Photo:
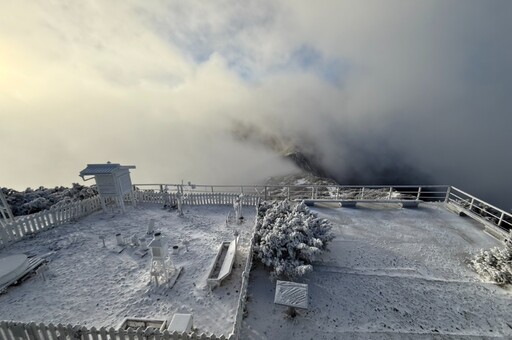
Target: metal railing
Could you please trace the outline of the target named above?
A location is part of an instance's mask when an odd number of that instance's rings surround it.
[[[159,192],[180,192],[184,194],[205,192],[216,193],[236,193],[257,196],[262,200],[279,200],[286,199],[290,200],[355,199],[370,199],[374,200],[401,199],[414,199],[429,202],[443,202],[450,203],[467,212],[469,216],[495,226],[504,231],[509,232],[512,228],[512,215],[455,187],[447,185],[394,185],[390,186],[374,185],[359,186],[343,185],[222,185],[211,185],[186,183],[188,184],[134,184],[135,190]]]
[[[512,214],[511,214],[484,201],[455,187],[450,187],[447,197],[446,202],[454,204],[461,208],[468,213],[477,217],[485,221],[488,223],[497,227],[504,231],[509,232],[512,230]]]
[[[413,185],[380,186],[376,185],[360,186],[336,185],[255,185],[251,186],[245,185],[216,185],[190,184],[134,184],[134,190],[161,192],[180,192],[184,194],[191,193],[207,192],[216,193],[233,193],[253,195],[257,196],[263,200],[274,200],[287,199],[291,200],[308,199],[390,199],[399,197],[405,199],[416,199],[428,201],[445,201],[449,186],[445,185],[437,185],[439,186],[427,185],[423,186]]]

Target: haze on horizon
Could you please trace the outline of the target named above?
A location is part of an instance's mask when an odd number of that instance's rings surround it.
[[[293,165],[262,144],[234,138],[233,129],[240,123],[272,136],[277,136],[317,156],[323,166],[338,178],[367,183],[386,181],[388,174],[398,173],[412,180],[455,185],[505,209],[512,208],[511,190],[508,182],[512,167],[510,156],[512,92],[512,2],[506,0],[402,1],[291,1],[107,1],[4,1],[0,5],[0,143],[1,147],[0,186],[16,188],[63,185],[81,181],[77,173],[88,163],[111,161],[138,166],[132,175],[135,183],[148,183],[189,181],[207,183],[254,183],[272,175],[296,171]]]

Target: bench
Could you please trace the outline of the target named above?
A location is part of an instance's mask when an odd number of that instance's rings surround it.
[[[308,206],[313,206],[317,203],[338,203],[342,207],[356,207],[357,203],[378,203],[391,204],[389,203],[401,204],[403,208],[414,208],[418,207],[419,203],[423,202],[422,200],[414,199],[308,199],[303,202]]]
[[[234,240],[230,242],[228,241],[222,242],[220,246],[214,261],[212,265],[207,279],[207,283],[212,289],[220,285],[223,279],[225,279],[231,272],[234,263],[237,247],[238,239],[237,235]]]

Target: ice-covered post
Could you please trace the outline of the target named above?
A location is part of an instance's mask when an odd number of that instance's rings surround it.
[[[183,216],[183,207],[182,197],[183,195],[179,187],[176,195],[178,208],[178,214],[179,216]]]
[[[243,194],[240,194],[235,200],[234,204],[233,205],[235,212],[236,219],[237,223],[239,223],[243,220],[242,209],[242,202]]]

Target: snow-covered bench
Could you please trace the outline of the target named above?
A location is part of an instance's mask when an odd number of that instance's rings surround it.
[[[232,242],[227,241],[223,242],[219,248],[218,252],[212,265],[207,279],[207,283],[212,289],[220,285],[223,279],[225,279],[231,272],[234,263],[237,247],[238,240],[238,236],[235,236],[235,238]]]
[[[422,200],[414,199],[309,199],[304,201],[304,203],[309,206],[314,206],[315,202],[322,203],[338,203],[342,207],[355,207],[357,203],[382,203],[386,204],[393,203],[401,204],[405,208],[414,208],[418,207],[419,203],[423,202]]]

